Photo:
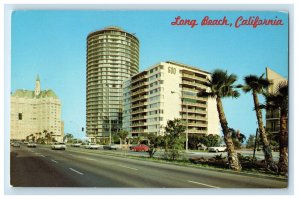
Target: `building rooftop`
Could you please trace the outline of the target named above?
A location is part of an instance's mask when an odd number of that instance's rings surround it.
[[[41,91],[39,95],[35,96],[35,95],[34,91],[27,90],[21,89],[19,89],[15,91],[11,96],[15,97],[24,98],[34,99],[35,98],[53,98],[58,99],[58,98],[54,91],[50,89],[48,90]]]

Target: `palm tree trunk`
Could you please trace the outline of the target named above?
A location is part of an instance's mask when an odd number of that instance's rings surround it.
[[[281,111],[280,124],[279,140],[280,148],[280,155],[278,165],[279,173],[284,174],[286,175],[288,172],[288,139],[287,120],[287,114],[285,111]]]
[[[277,167],[274,161],[273,160],[272,151],[269,145],[269,142],[266,134],[265,129],[263,125],[262,114],[261,110],[259,107],[259,102],[257,94],[254,90],[253,92],[253,97],[255,108],[257,118],[259,133],[263,146],[263,150],[265,158],[266,164],[267,169],[270,169],[274,171],[277,171]]]
[[[227,147],[227,153],[229,165],[230,168],[234,170],[239,171],[241,170],[241,166],[238,159],[237,153],[235,152],[234,145],[232,139],[231,134],[229,131],[228,125],[225,114],[223,108],[222,102],[220,97],[218,95],[216,99],[217,103],[217,109],[219,114],[219,118],[221,125],[224,137],[224,141]]]

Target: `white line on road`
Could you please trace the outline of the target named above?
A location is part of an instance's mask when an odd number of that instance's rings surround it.
[[[72,168],[68,168],[74,172],[78,173],[78,174],[82,175],[84,174]]]
[[[124,168],[135,170],[139,170],[138,169],[134,168],[121,165],[117,165]]]
[[[52,159],[50,160],[53,162],[58,163],[58,162]]]
[[[188,181],[188,182],[201,185],[213,188],[221,188],[219,187],[218,187],[206,184],[193,181]]]
[[[97,161],[94,159],[90,158],[86,158],[84,159],[88,160]]]

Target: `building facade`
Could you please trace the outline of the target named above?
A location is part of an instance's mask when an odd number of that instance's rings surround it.
[[[206,91],[207,87],[203,83],[207,81],[210,77],[209,73],[197,68],[174,62],[161,62],[130,78],[124,81],[124,100],[123,129],[129,131],[131,136],[141,136],[148,133],[154,133],[159,135],[163,135],[163,129],[166,125],[168,120],[179,118],[183,119],[187,126],[187,133],[192,134],[219,134],[220,130],[216,101],[210,98],[197,97],[197,93],[202,89]]]
[[[41,90],[40,81],[39,77],[37,77],[34,91],[19,89],[11,94],[10,131],[10,139],[25,140],[28,135],[31,140],[37,140],[38,138],[45,137],[43,133],[45,129],[48,133],[52,133],[52,137],[57,141],[62,141],[64,134],[63,122],[61,118],[61,104],[59,99],[55,93],[51,90]]]
[[[266,131],[270,133],[278,133],[280,129],[280,111],[278,110],[267,110],[266,113]],[[266,70],[266,76],[267,80],[269,80],[271,84],[270,85],[268,88],[268,93],[272,94],[275,93],[278,86],[281,82],[287,82],[287,79],[283,77],[274,71],[267,67]]]
[[[122,126],[123,100],[122,96],[123,92],[123,80],[137,74],[139,69],[139,40],[134,35],[116,27],[108,27],[108,28],[90,33],[87,37],[87,42],[86,91],[86,133],[90,141],[95,141],[95,139],[103,137],[108,137],[112,132],[115,133],[120,130]]]

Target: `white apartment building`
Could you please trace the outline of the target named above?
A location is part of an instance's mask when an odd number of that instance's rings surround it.
[[[46,137],[43,133],[45,129],[48,133],[52,133],[52,138],[58,141],[62,141],[64,134],[64,127],[63,122],[61,119],[61,104],[59,99],[56,95],[53,90],[41,90],[39,77],[37,77],[34,91],[28,90],[19,89],[14,92],[11,96],[10,127],[10,139],[25,140],[27,136],[35,137],[35,140],[41,137]]]
[[[196,94],[202,89],[206,90],[208,88],[202,84],[210,78],[210,74],[197,68],[182,64],[168,61],[159,63],[125,80],[123,85],[124,91],[123,95],[124,99],[123,108],[123,124],[122,128],[130,132],[130,136],[137,136],[149,133],[155,133],[161,136],[168,120],[172,120],[176,118],[181,118],[186,122],[188,134],[220,134],[220,128],[216,103],[214,99],[199,97]]]
[[[267,132],[272,133],[278,133],[280,129],[280,110],[267,110],[266,113],[266,128]],[[281,82],[287,82],[287,79],[282,76],[274,71],[267,67],[266,70],[266,76],[267,80],[269,80],[271,84],[268,88],[268,93],[272,93],[271,94],[275,93],[278,86]]]

